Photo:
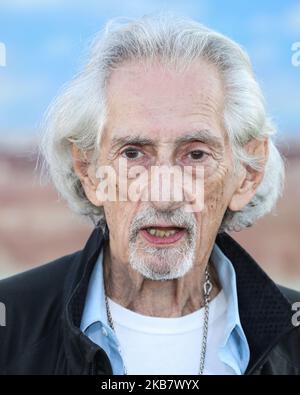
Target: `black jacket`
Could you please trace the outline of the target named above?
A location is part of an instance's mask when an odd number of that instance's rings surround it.
[[[79,330],[90,275],[104,240],[102,232],[96,228],[82,251],[61,258],[46,265],[0,281],[0,301],[6,305],[6,327],[0,327],[0,374],[112,374],[111,364],[105,352],[90,340]],[[224,233],[217,236],[217,244],[232,262],[236,272],[239,309],[240,318],[250,349],[251,358],[246,374],[300,374],[300,327],[293,327],[291,317],[295,313],[291,308],[291,301],[300,301],[300,295],[294,291],[283,290],[293,300],[289,301],[246,252],[228,235]]]

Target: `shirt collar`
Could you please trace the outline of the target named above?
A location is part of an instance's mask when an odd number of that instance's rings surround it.
[[[236,281],[236,276],[234,268],[231,262],[218,246],[215,243],[211,256],[211,260],[216,269],[220,283],[224,292],[227,303],[226,324],[224,331],[224,338],[219,352],[219,356],[222,361],[232,367],[236,374],[244,373],[248,365],[250,358],[250,352],[248,343],[240,321],[237,292]]]
[[[219,352],[219,359],[231,367],[236,374],[243,374],[245,371],[249,362],[250,356],[249,346],[241,324],[239,314],[235,272],[231,262],[215,243],[212,251],[211,260],[216,269],[220,283],[224,292],[227,303],[226,324],[224,330],[224,337]],[[108,323],[105,301],[103,277],[103,249],[102,249],[92,273],[88,289],[80,328],[85,333],[89,327],[95,323],[99,322],[106,327],[109,332],[111,332]]]
[[[91,275],[87,293],[86,298],[86,302],[85,304],[80,327],[83,332],[87,330],[89,326],[96,322],[100,322],[106,326],[108,326],[108,321],[105,302],[105,298],[103,276],[103,249],[101,249],[98,259],[94,267],[93,271]]]

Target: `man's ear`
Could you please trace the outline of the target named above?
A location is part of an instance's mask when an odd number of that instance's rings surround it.
[[[267,161],[268,155],[268,139],[259,140],[257,139],[253,139],[245,145],[244,149],[247,154],[255,157],[259,158],[258,162],[259,164],[258,168],[254,168],[249,166],[245,164],[241,164],[238,174],[238,178],[237,187],[232,197],[228,207],[232,211],[239,211],[243,209],[252,199],[256,192],[258,187],[262,180],[264,175],[265,166]]]
[[[72,157],[73,163],[73,167],[75,172],[79,178],[86,195],[90,202],[96,206],[101,206],[101,202],[97,198],[96,192],[98,184],[95,172],[95,167],[91,160],[92,156],[92,151],[88,152],[81,150],[77,147],[75,143],[72,143],[71,150]]]

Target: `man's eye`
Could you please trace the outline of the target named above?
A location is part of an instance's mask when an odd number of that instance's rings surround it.
[[[130,148],[123,150],[122,156],[123,156],[128,159],[132,160],[141,158],[143,155],[143,153],[136,149]]]
[[[193,151],[192,151],[187,155],[191,158],[189,159],[195,160],[199,160],[203,159],[206,154],[204,151],[199,150],[195,150]]]

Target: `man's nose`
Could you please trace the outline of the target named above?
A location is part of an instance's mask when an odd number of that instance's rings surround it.
[[[184,205],[184,194],[182,182],[183,182],[181,169],[178,166],[177,168],[169,164],[164,163],[154,167],[151,171],[150,184],[150,199],[152,206],[158,210],[170,210],[179,208]]]

